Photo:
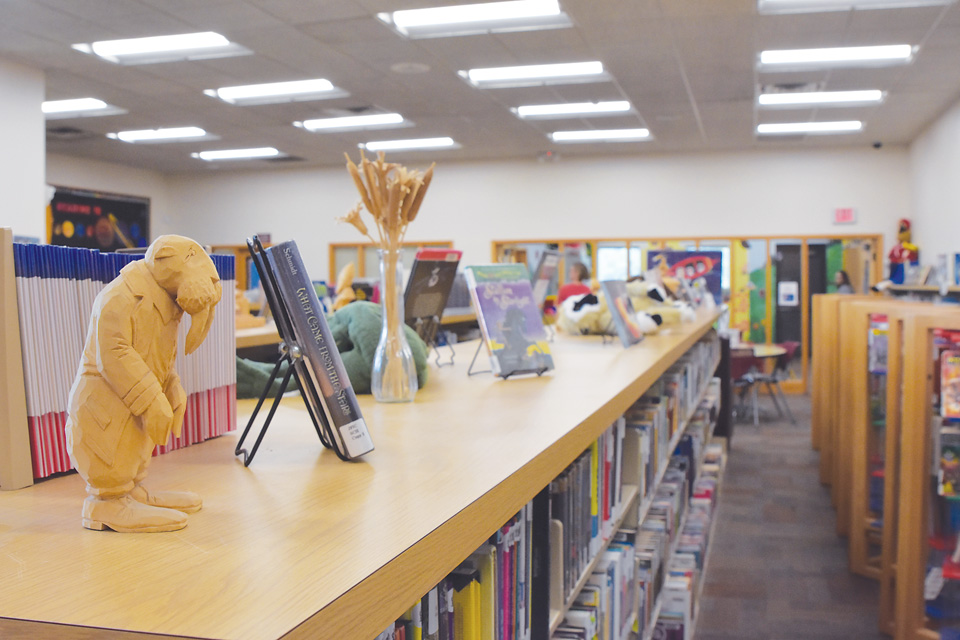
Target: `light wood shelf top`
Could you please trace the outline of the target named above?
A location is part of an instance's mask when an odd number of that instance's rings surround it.
[[[695,322],[661,332],[628,349],[590,337],[559,337],[552,346],[558,370],[544,376],[506,380],[465,374],[474,343],[461,344],[456,366],[430,369],[430,380],[412,405],[379,404],[364,396],[361,403],[376,449],[357,463],[343,463],[320,445],[299,397],[285,398],[251,468],[246,468],[233,456],[236,432],[155,459],[147,483],[155,487],[195,489],[204,497],[204,510],[190,516],[187,528],[175,533],[130,535],[83,530],[79,520],[84,483],[73,474],[0,496],[0,637],[125,639],[158,635],[195,638],[373,638],[468,555],[568,465],[681,355],[708,331],[718,314],[702,313]],[[241,400],[238,413],[243,426],[254,402]]]
[[[275,323],[271,320],[261,327],[243,328],[236,329],[236,348],[238,349],[274,344],[279,344],[281,340]]]

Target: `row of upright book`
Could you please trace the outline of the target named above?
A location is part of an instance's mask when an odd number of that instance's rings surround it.
[[[14,243],[12,247],[16,277],[17,301],[23,361],[25,395],[30,439],[33,474],[38,479],[71,469],[64,430],[69,391],[77,374],[95,299],[104,286],[115,278],[123,267],[142,256],[108,253],[79,248]],[[211,438],[233,429],[236,421],[236,391],[235,338],[233,305],[235,284],[233,256],[212,255],[223,289],[222,299],[215,312],[213,327],[199,350],[189,356],[183,357],[183,344],[189,323],[181,323],[176,368],[189,398],[181,436],[154,451],[159,454]]]
[[[710,375],[719,358],[716,334],[712,333],[681,359],[507,524],[379,636],[378,640],[415,639],[528,640],[615,640],[663,638],[691,640],[715,510],[724,448],[711,441],[719,406],[719,380]]]
[[[418,601],[397,621],[378,635],[377,640],[531,640],[532,628],[531,620],[533,564],[532,560],[533,506],[531,501],[452,572]]]

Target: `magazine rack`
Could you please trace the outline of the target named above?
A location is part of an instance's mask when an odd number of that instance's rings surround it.
[[[285,306],[281,303],[278,286],[273,273],[266,263],[263,254],[264,248],[257,236],[246,241],[254,264],[259,274],[268,303],[273,313],[281,342],[281,354],[236,445],[235,455],[242,456],[244,466],[249,466],[253,459],[269,426],[292,375],[296,376],[299,390],[318,436],[324,447],[334,450],[338,457],[345,461],[349,460],[339,448],[330,432],[331,426],[322,411],[315,411],[314,407],[321,407],[319,396],[305,368],[300,348],[297,344],[291,322]],[[248,450],[244,447],[244,443],[275,380],[284,362],[289,365],[262,427],[252,447]],[[307,394],[314,394],[312,403]]]

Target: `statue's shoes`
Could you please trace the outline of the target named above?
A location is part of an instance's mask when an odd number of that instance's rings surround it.
[[[90,496],[85,499],[82,510],[82,523],[85,528],[96,530],[108,528],[121,533],[158,532],[176,531],[185,527],[187,523],[186,515],[177,510],[143,504],[126,495],[122,497],[106,499]]]
[[[149,490],[141,484],[137,484],[129,495],[135,500],[145,505],[174,509],[187,514],[198,512],[202,507],[202,499],[198,494],[188,491],[155,491]]]

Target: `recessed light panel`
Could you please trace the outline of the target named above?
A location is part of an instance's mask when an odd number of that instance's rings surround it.
[[[784,69],[798,68],[803,69],[829,67],[882,66],[909,63],[912,58],[915,49],[909,44],[893,45],[828,48],[781,50],[763,50],[760,55],[761,68]]]
[[[562,10],[557,0],[515,0],[407,10],[377,14],[377,18],[403,35],[410,38],[426,38],[560,28],[573,26],[570,19]]]
[[[767,108],[792,108],[810,106],[853,106],[875,104],[882,102],[884,94],[879,90],[862,90],[858,91],[804,92],[765,93],[758,96],[758,105]]]
[[[471,84],[479,88],[518,87],[603,81],[610,78],[604,70],[602,63],[598,61],[583,62],[470,69],[466,71],[460,71],[459,74]]]
[[[41,109],[47,120],[83,117],[114,115],[127,113],[126,111],[95,98],[82,98],[51,101],[46,101],[41,104]]]
[[[191,154],[192,157],[207,161],[238,160],[270,158],[281,156],[280,152],[275,147],[261,147],[257,148],[234,149],[206,151]]]
[[[834,134],[859,132],[862,128],[862,121],[835,121],[831,122],[809,122],[793,123],[759,124],[756,131],[760,135],[786,135],[809,134]]]
[[[956,0],[758,0],[758,13],[767,15],[774,14],[805,13],[839,11],[904,8],[909,8],[929,6],[937,6],[953,4]]]
[[[348,93],[335,87],[328,79],[313,79],[226,87],[205,90],[204,94],[237,105],[250,105],[304,101],[345,97]]]
[[[176,61],[206,59],[251,54],[251,50],[230,41],[220,34],[213,32],[193,33],[102,41],[72,45],[73,49],[102,58],[113,63],[125,65],[147,64]]]
[[[384,114],[374,114],[358,116],[350,116],[307,120],[293,123],[297,126],[313,132],[334,131],[357,129],[374,129],[401,126],[406,123],[401,114],[395,113],[386,113]]]
[[[618,115],[631,111],[631,104],[627,101],[603,101],[599,102],[569,103],[519,106],[513,110],[518,117],[525,119],[543,119],[588,116]]]
[[[155,129],[123,131],[115,133],[108,133],[106,137],[130,143],[169,142],[202,138],[207,138],[208,134],[204,129],[197,127],[177,127],[173,128],[161,128]]]
[[[587,130],[557,131],[550,134],[552,141],[559,143],[594,142],[609,142],[645,140],[650,138],[649,130],[645,128],[629,129]]]
[[[358,145],[362,149],[370,151],[392,151],[449,148],[459,148],[459,146],[451,137],[436,137],[431,138],[376,141],[372,141]]]

